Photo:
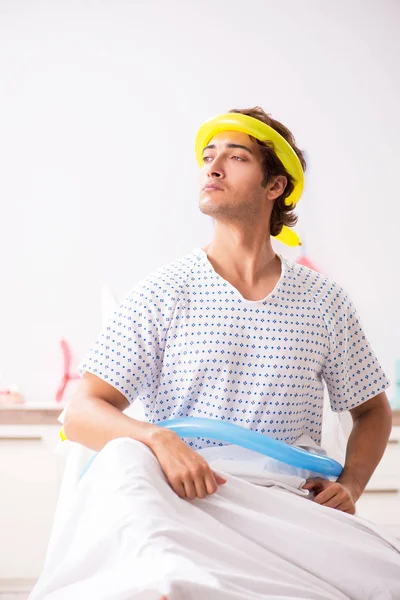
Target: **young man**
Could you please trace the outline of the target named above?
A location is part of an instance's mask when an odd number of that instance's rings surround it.
[[[305,161],[289,130],[258,107],[247,110],[234,110],[209,122],[200,130],[197,142],[197,159],[201,163],[200,210],[215,220],[215,233],[211,243],[152,273],[129,294],[79,367],[84,377],[66,413],[65,428],[67,438],[99,451],[112,439],[128,437],[143,443],[154,453],[172,489],[182,498],[205,498],[225,482],[195,450],[219,444],[218,440],[196,439],[182,441],[176,434],[157,425],[163,420],[190,416],[203,417],[235,423],[291,444],[305,434],[320,444],[323,403],[323,379],[327,385],[333,411],[350,410],[353,420],[344,469],[337,482],[314,477],[303,486],[315,493],[314,502],[354,515],[355,505],[384,452],[391,427],[391,411],[385,392],[389,382],[363,333],[355,308],[345,291],[332,280],[274,253],[270,235],[291,242],[291,227],[297,222],[293,210],[301,192]],[[122,413],[138,396],[145,408],[146,422],[137,421]]]

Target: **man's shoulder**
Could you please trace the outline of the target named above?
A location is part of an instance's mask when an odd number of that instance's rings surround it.
[[[151,295],[152,297],[164,302],[169,298],[172,300],[176,299],[176,295],[183,289],[188,279],[193,272],[198,258],[197,254],[194,250],[180,257],[162,265],[151,272],[135,285],[132,291],[134,293],[138,293],[143,296]]]
[[[296,289],[298,294],[312,298],[318,303],[324,304],[341,303],[346,302],[348,295],[345,289],[336,281],[327,275],[300,263],[285,258],[287,270],[288,283],[292,279],[292,284]]]

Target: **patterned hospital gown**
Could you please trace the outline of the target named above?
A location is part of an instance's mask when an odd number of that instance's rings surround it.
[[[353,408],[385,390],[390,384],[367,340],[354,307],[346,292],[331,279],[279,255],[282,265],[281,276],[273,291],[264,299],[256,301],[245,300],[238,290],[216,273],[203,250],[197,247],[187,255],[156,270],[134,287],[116,311],[78,368],[80,374],[89,371],[115,387],[131,402],[140,398],[148,422],[157,423],[167,419],[191,416],[208,418],[231,422],[289,443],[306,433],[319,445],[321,440],[324,380],[326,384],[332,409],[338,412]],[[197,449],[221,443],[210,439],[196,438],[186,441]]]

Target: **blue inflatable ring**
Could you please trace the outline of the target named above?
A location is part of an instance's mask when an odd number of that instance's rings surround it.
[[[228,422],[212,419],[189,417],[160,422],[156,425],[170,429],[178,434],[181,438],[190,437],[204,437],[234,444],[249,449],[299,468],[310,470],[326,476],[339,477],[343,470],[342,465],[333,459],[312,453],[259,433]]]
[[[155,425],[172,430],[182,438],[189,437],[205,437],[237,445],[257,452],[279,461],[329,477],[339,477],[343,470],[342,465],[335,460],[322,455],[318,455],[290,445],[262,434],[234,424],[213,419],[189,417],[160,422]],[[95,458],[96,454],[91,459],[82,472],[81,477],[86,473]]]

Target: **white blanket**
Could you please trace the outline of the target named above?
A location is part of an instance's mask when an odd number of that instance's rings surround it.
[[[212,467],[227,478],[227,483],[206,499],[181,500],[170,487],[153,453],[141,443],[128,439],[119,439],[109,443],[97,457],[80,482],[66,519],[58,530],[42,574],[29,600],[159,600],[163,594],[170,600],[250,600],[255,599],[306,600],[400,600],[400,544],[363,519],[321,506],[309,500],[301,489],[305,479],[297,474],[267,472],[265,461],[259,471],[245,469],[246,456],[236,457],[203,453]],[[257,478],[258,486],[245,478]],[[227,474],[236,470],[240,476]]]

